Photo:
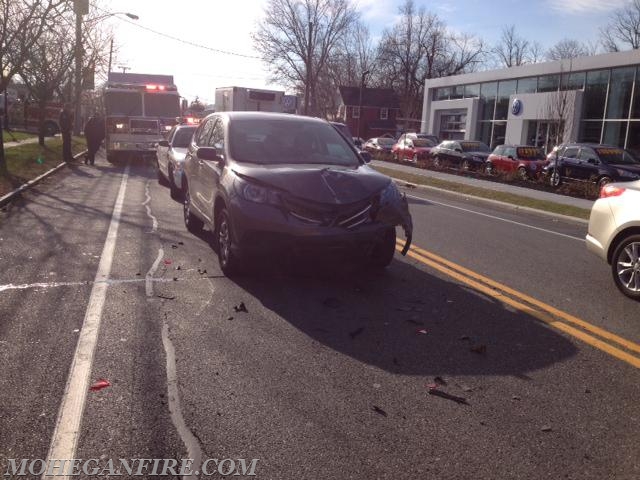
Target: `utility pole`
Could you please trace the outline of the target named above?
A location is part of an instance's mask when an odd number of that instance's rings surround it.
[[[362,110],[363,106],[363,89],[364,91],[366,77],[371,71],[367,70],[362,73],[361,80],[359,96],[359,113],[357,125],[357,137],[361,139],[361,120],[363,112]]]
[[[112,36],[110,43],[110,47],[109,58],[108,66],[107,79],[108,77],[108,76],[111,71],[112,62],[113,48],[113,38]]]
[[[82,59],[83,55],[82,38],[82,16],[88,13],[89,4],[88,0],[74,0],[74,11],[76,15],[75,36],[75,94],[75,114],[74,135],[79,135],[80,133],[82,124],[81,119],[82,78]]]
[[[308,29],[307,56],[305,91],[304,115],[309,115],[309,107],[310,85],[312,74],[312,63],[313,59],[311,49],[312,51],[312,44],[313,22],[309,22]]]

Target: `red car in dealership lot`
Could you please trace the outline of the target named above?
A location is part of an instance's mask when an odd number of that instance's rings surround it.
[[[406,133],[401,136],[392,148],[393,161],[408,161],[412,163],[416,163],[420,160],[425,160],[430,158],[430,150],[436,145],[433,141],[425,135],[413,133]]]
[[[485,169],[486,173],[493,174],[498,172],[515,173],[522,179],[535,178],[540,175],[543,169],[549,162],[541,149],[533,146],[521,145],[499,145],[489,156],[485,164]]]

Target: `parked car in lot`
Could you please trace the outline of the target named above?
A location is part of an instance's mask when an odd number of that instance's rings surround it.
[[[446,163],[458,168],[465,170],[480,169],[484,168],[485,162],[491,152],[487,145],[478,141],[454,141],[448,140],[441,143],[431,150],[433,165],[437,167],[442,166]]]
[[[522,179],[535,178],[541,174],[543,169],[548,163],[548,161],[541,148],[524,145],[499,145],[489,156],[485,164],[485,172],[489,174],[493,174],[498,172],[515,173]]]
[[[158,173],[158,181],[162,184],[168,184],[172,198],[179,198],[182,193],[182,177],[183,167],[188,145],[197,127],[194,125],[175,125],[168,133],[165,140],[159,142],[156,150]]]
[[[205,226],[212,230],[221,268],[226,275],[241,270],[246,259],[255,256],[286,258],[307,253],[317,257],[341,258],[344,254],[363,256],[372,266],[383,267],[391,262],[395,249],[395,225],[402,225],[410,244],[412,224],[407,201],[390,178],[370,168],[352,144],[329,123],[320,119],[293,115],[261,112],[220,112],[208,116],[202,121],[189,145],[185,163],[184,221],[188,231],[197,232]]]
[[[396,143],[394,139],[386,137],[377,137],[367,140],[364,145],[362,149],[374,155],[379,154],[389,154],[392,152],[392,148]]]
[[[591,211],[586,242],[588,250],[596,254],[603,260],[608,262],[611,266],[614,283],[622,293],[633,299],[640,300],[640,208],[640,181],[619,183],[611,183],[602,187],[600,191],[600,197],[594,204]]]
[[[430,151],[436,145],[433,141],[419,134],[406,133],[406,134],[401,135],[397,142],[392,147],[392,154],[393,160],[397,162],[408,161],[415,164],[420,160],[425,160],[430,158]]]
[[[552,186],[557,187],[565,180],[589,182],[596,183],[599,188],[613,181],[628,181],[640,179],[640,161],[629,152],[619,147],[599,144],[577,143],[570,143],[559,146],[555,153],[551,155],[550,163],[545,167],[544,172]]]

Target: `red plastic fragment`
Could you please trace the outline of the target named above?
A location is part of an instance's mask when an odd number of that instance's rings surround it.
[[[108,387],[111,386],[110,382],[105,379],[101,379],[96,382],[90,387],[90,391],[98,391]]]
[[[168,259],[165,259],[164,262],[165,265],[170,265],[172,264],[172,260]]]

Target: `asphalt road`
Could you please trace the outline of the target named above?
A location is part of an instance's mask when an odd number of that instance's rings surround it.
[[[388,479],[440,478],[463,479],[632,479],[640,477],[640,396],[639,305],[617,293],[607,267],[585,251],[583,225],[489,207],[481,203],[415,189],[409,191],[415,229],[412,256],[398,257],[385,272],[373,272],[349,263],[282,268],[279,258],[255,267],[251,275],[231,280],[222,276],[207,236],[195,237],[183,228],[181,207],[155,179],[155,169],[143,164],[115,168],[98,158],[97,166],[68,169],[38,185],[0,216],[0,469],[6,473],[8,459],[46,459],[53,440],[67,434],[55,421],[69,405],[67,381],[87,358],[73,360],[79,339],[90,338],[85,318],[100,320],[88,383],[108,379],[110,386],[73,397],[86,400],[75,417],[82,420],[73,442],[75,459],[153,458],[259,459],[255,473],[263,479]],[[117,236],[113,234],[114,211],[121,207]],[[111,265],[104,263],[109,244],[114,251]],[[235,311],[243,302],[247,311]]]

